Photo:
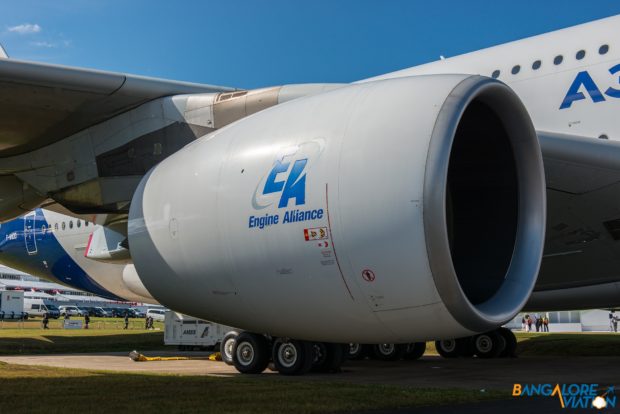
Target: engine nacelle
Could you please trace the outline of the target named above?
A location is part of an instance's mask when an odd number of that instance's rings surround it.
[[[267,109],[193,142],[152,169],[142,181],[131,203],[129,230],[130,251],[140,278],[150,293],[163,304],[178,311],[255,332],[318,341],[376,343],[393,343],[458,337],[489,330],[507,322],[523,307],[534,286],[542,255],[545,224],[545,186],[542,160],[536,135],[525,108],[515,94],[501,82],[480,76],[443,75],[412,77],[357,84]]]

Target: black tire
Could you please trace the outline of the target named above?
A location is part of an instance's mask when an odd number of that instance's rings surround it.
[[[348,346],[347,358],[350,360],[360,360],[365,358],[368,354],[368,346],[358,343],[349,343]]]
[[[446,340],[439,340],[435,341],[435,346],[438,354],[444,358],[456,358],[460,356],[460,352],[459,345],[457,339],[448,339]]]
[[[469,336],[471,337],[466,337],[457,339],[458,345],[460,349],[460,356],[466,358],[472,358],[475,354],[475,349],[473,341],[473,337]]]
[[[349,351],[350,347],[349,344],[339,344],[342,350],[342,354],[340,366],[342,366],[349,358]]]
[[[493,358],[497,357],[505,346],[505,342],[502,336],[495,331],[491,331],[474,336],[473,341],[475,349],[475,354],[480,358]]]
[[[345,349],[341,344],[327,343],[314,343],[313,348],[315,352],[311,371],[316,372],[338,372],[345,359]]]
[[[499,357],[516,357],[517,341],[516,337],[512,331],[507,328],[502,327],[498,329],[499,334],[505,339],[506,345],[503,350],[499,355]]]
[[[307,373],[312,367],[314,360],[315,351],[313,343],[305,341],[277,339],[274,343],[272,357],[275,369],[282,375],[301,375]]]
[[[263,372],[267,367],[269,363],[270,350],[268,341],[263,335],[246,332],[242,332],[237,337],[233,349],[233,363],[235,367],[240,373],[247,374],[258,374]]]
[[[415,343],[411,343],[406,345],[406,350],[404,356],[404,360],[416,360],[422,357],[425,352],[426,348],[426,342],[417,342]]]
[[[402,344],[375,344],[372,348],[373,355],[376,359],[386,361],[393,361],[397,360],[402,359],[406,351],[406,345]]]
[[[239,333],[235,331],[229,331],[224,337],[220,345],[219,350],[221,354],[222,361],[231,366],[233,365],[233,352],[235,341]]]

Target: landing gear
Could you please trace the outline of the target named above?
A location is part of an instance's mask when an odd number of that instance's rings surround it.
[[[435,347],[440,356],[444,358],[455,358],[459,356],[459,351],[457,348],[457,339],[448,339],[446,340],[441,340],[435,341]]]
[[[455,339],[439,340],[434,343],[438,353],[444,358],[467,357],[471,357],[475,355],[480,358],[515,357],[516,355],[517,340],[513,332],[509,329],[501,327],[495,330],[476,335],[469,337]]]
[[[236,338],[239,335],[238,332],[230,331],[224,337],[220,345],[220,352],[223,363],[224,361],[228,365],[233,365],[233,350]]]
[[[236,339],[233,348],[233,363],[235,367],[240,373],[253,374],[257,374],[263,372],[267,367],[269,363],[270,349],[269,344],[266,337],[262,335],[246,332],[242,332]]]
[[[426,342],[415,342],[417,343],[412,343],[405,345],[405,349],[404,360],[416,360],[422,357],[426,349]]]
[[[348,359],[353,360],[358,360],[362,359],[366,356],[368,352],[367,345],[365,345],[358,343],[351,343],[349,344],[348,355]]]
[[[314,348],[311,342],[294,340],[278,339],[273,343],[273,360],[275,369],[282,375],[300,375],[308,372],[312,366],[314,359]]]
[[[475,355],[481,358],[493,358],[498,357],[505,347],[506,346],[506,342],[503,336],[496,331],[491,331],[474,336],[473,340],[475,351]]]
[[[507,328],[501,327],[498,331],[504,339],[506,343],[505,347],[500,353],[499,357],[516,357],[517,340],[515,335],[511,330]]]
[[[240,373],[254,374],[263,372],[267,368],[278,372],[283,375],[300,375],[312,370],[316,372],[337,372],[347,357],[349,345],[329,343],[318,343],[282,338],[271,338],[263,335],[246,332],[239,333],[231,332],[224,337],[221,346],[222,361],[230,361]]]
[[[373,354],[376,359],[387,361],[393,361],[401,359],[405,355],[406,351],[406,345],[402,344],[378,344],[373,346]]]
[[[361,360],[366,358],[390,361],[401,359],[408,360],[416,360],[423,356],[426,349],[426,342],[415,342],[417,343],[399,344],[379,344],[373,345],[354,343],[348,344],[347,360]]]
[[[347,357],[348,345],[329,343],[313,343],[314,353],[314,358],[311,370],[314,372],[335,372],[339,371],[340,367]]]
[[[474,356],[474,349],[471,337],[464,337],[466,338],[449,339],[436,341],[435,344],[437,352],[444,358],[469,357]]]

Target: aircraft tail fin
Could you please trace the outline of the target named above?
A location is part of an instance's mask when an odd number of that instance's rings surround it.
[[[0,58],[3,58],[8,59],[9,57],[4,48],[1,43],[0,45]]]

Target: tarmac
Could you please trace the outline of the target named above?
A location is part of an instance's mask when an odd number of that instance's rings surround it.
[[[514,383],[527,384],[547,383],[551,384],[594,383],[603,386],[613,385],[620,390],[620,357],[580,357],[572,358],[550,357],[526,357],[503,359],[445,359],[435,356],[425,356],[419,360],[390,362],[365,360],[347,362],[339,373],[327,374],[309,374],[298,377],[286,377],[286,380],[321,381],[392,385],[425,388],[456,388],[477,390],[483,392],[490,390],[501,390],[511,393]],[[0,356],[0,361],[15,364],[33,365],[135,373],[155,373],[185,375],[206,375],[224,377],[240,375],[234,368],[221,362],[207,360],[208,353],[200,352],[141,352],[148,356],[188,356],[201,359],[161,361],[133,362],[126,353],[5,356]],[[433,412],[438,413],[480,413],[500,411],[504,414],[530,412],[562,412],[555,398],[512,398],[508,400],[493,401],[471,405],[465,405],[379,412],[374,414],[392,414]],[[268,369],[262,377],[269,378],[283,378]],[[570,409],[573,414],[580,410]]]

